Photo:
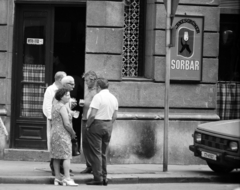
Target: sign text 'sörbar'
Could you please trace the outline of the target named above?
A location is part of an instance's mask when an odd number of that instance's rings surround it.
[[[171,60],[171,69],[184,70],[198,70],[200,69],[200,65],[199,61],[187,60],[173,60],[175,59]]]

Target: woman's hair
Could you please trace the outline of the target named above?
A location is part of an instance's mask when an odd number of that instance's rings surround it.
[[[59,102],[61,100],[64,95],[68,92],[70,91],[64,88],[60,88],[62,89],[58,89],[55,95],[55,97]]]

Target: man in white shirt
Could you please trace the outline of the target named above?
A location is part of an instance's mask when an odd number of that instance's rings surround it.
[[[61,71],[57,72],[54,77],[55,81],[52,85],[48,86],[44,94],[43,105],[42,110],[43,108],[43,112],[47,119],[47,146],[49,152],[50,150],[50,140],[51,122],[51,118],[52,120],[51,114],[53,102],[55,95],[57,90],[63,87],[62,84],[61,80],[65,77],[67,76],[65,72]],[[53,160],[51,160],[50,165],[50,167],[52,171],[52,175],[54,175],[53,162]]]
[[[87,182],[87,185],[108,185],[107,176],[107,149],[110,141],[113,125],[117,117],[118,103],[117,99],[113,94],[109,92],[108,88],[109,84],[107,79],[102,78],[98,78],[96,87],[98,93],[94,96],[92,101],[90,105],[90,108],[88,112],[88,119],[85,127],[87,128],[87,137],[89,144],[90,151],[90,155],[89,155],[94,177],[93,181]]]
[[[58,89],[62,88],[62,84],[61,81],[66,75],[66,73],[61,71],[60,71],[56,73],[54,79],[55,77],[55,81],[52,85],[48,86],[44,94],[43,105],[42,110],[43,108],[43,112],[47,119],[47,145],[49,151],[50,149],[50,138],[51,120],[51,113],[53,101],[55,94]]]

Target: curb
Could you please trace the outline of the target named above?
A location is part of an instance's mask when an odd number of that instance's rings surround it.
[[[38,177],[30,177],[26,176],[22,177],[17,176],[17,177],[12,176],[10,177],[0,177],[0,184],[53,184],[53,180],[54,178]]]
[[[109,184],[128,184],[149,183],[204,183],[210,183],[214,182],[221,183],[235,183],[239,184],[239,182],[238,178],[226,177],[158,177],[160,176],[152,177],[139,177],[135,176],[131,177],[121,178],[117,177],[112,177],[108,178],[109,182]],[[9,177],[0,177],[0,184],[53,184],[54,177],[42,177],[41,176],[37,177],[33,177],[25,176],[21,177],[17,176],[13,176]],[[85,178],[74,178],[74,181],[79,184],[84,184],[88,181],[92,179],[92,178],[87,177]]]

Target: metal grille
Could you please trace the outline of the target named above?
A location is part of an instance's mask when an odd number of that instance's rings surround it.
[[[122,76],[125,77],[134,77],[138,76],[138,69],[139,65],[138,60],[139,54],[138,49],[139,51],[139,38],[140,8],[140,0],[131,0],[131,4],[129,6],[125,6],[124,17],[124,26],[123,47],[123,57]]]
[[[228,140],[221,138],[208,135],[204,134],[202,134],[202,141],[201,145],[202,144],[209,147],[218,149],[223,150],[227,150],[228,146]]]

